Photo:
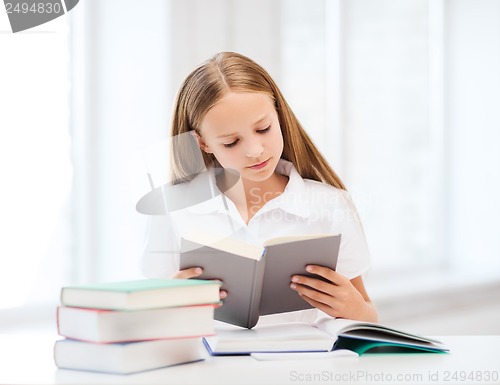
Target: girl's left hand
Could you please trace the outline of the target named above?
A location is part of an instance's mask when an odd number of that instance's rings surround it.
[[[325,278],[328,282],[315,278],[299,275],[292,276],[292,282],[289,286],[298,293],[306,301],[313,306],[331,316],[336,317],[358,320],[365,320],[369,319],[370,306],[360,292],[353,285],[349,279],[334,271],[328,268],[316,265],[307,265],[306,270],[310,273],[315,274]]]

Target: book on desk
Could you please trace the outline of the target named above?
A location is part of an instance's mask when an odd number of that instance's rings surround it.
[[[54,348],[54,360],[58,368],[122,374],[126,374],[196,361],[204,359],[207,354],[200,337],[214,335],[214,308],[218,306],[220,282],[214,281],[153,279],[85,285],[62,288],[61,304],[57,310],[58,333],[66,339],[56,341]]]
[[[240,328],[230,325],[219,323],[215,336],[204,337],[204,342],[211,355],[248,355],[252,353],[283,353],[306,352],[324,352],[345,349],[350,350],[358,354],[382,352],[387,353],[414,352],[445,353],[449,349],[438,340],[406,332],[379,324],[345,319],[326,317],[315,323],[293,322],[264,325],[249,329]]]
[[[192,305],[219,302],[219,284],[204,280],[149,279],[142,279],[138,280],[112,282],[62,287],[61,292],[61,304],[65,306],[96,309],[117,310],[138,310]]]

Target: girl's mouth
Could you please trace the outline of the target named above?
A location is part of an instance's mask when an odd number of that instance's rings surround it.
[[[261,169],[265,167],[266,167],[269,162],[270,159],[267,159],[267,160],[261,163],[250,166],[247,168],[254,169]]]

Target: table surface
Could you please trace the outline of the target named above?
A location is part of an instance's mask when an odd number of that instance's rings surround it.
[[[233,385],[244,384],[358,384],[394,384],[398,383],[419,384],[500,384],[500,354],[498,350],[500,343],[500,336],[452,336],[436,337],[451,349],[449,354],[412,353],[408,354],[366,354],[359,357],[334,357],[315,359],[304,359],[269,361],[259,361],[249,356],[221,357],[208,357],[204,361],[171,367],[130,375],[116,375],[57,369],[53,360],[53,348],[55,340],[61,338],[54,335],[0,335],[0,384],[201,384]]]

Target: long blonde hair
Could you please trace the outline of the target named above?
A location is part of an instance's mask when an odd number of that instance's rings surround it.
[[[176,183],[192,179],[194,175],[200,171],[199,162],[194,161],[199,157],[199,150],[195,145],[178,142],[174,139],[193,130],[200,135],[199,129],[202,120],[206,113],[228,92],[259,92],[268,94],[274,101],[282,132],[284,147],[281,157],[291,162],[302,177],[326,183],[340,189],[346,189],[343,183],[313,143],[297,119],[271,76],[260,66],[250,59],[240,54],[232,52],[220,52],[199,66],[189,74],[181,86],[177,96],[174,108],[171,130],[171,134],[173,138],[171,151],[172,173],[172,180]],[[221,167],[213,155],[202,152],[204,166],[209,167]]]

